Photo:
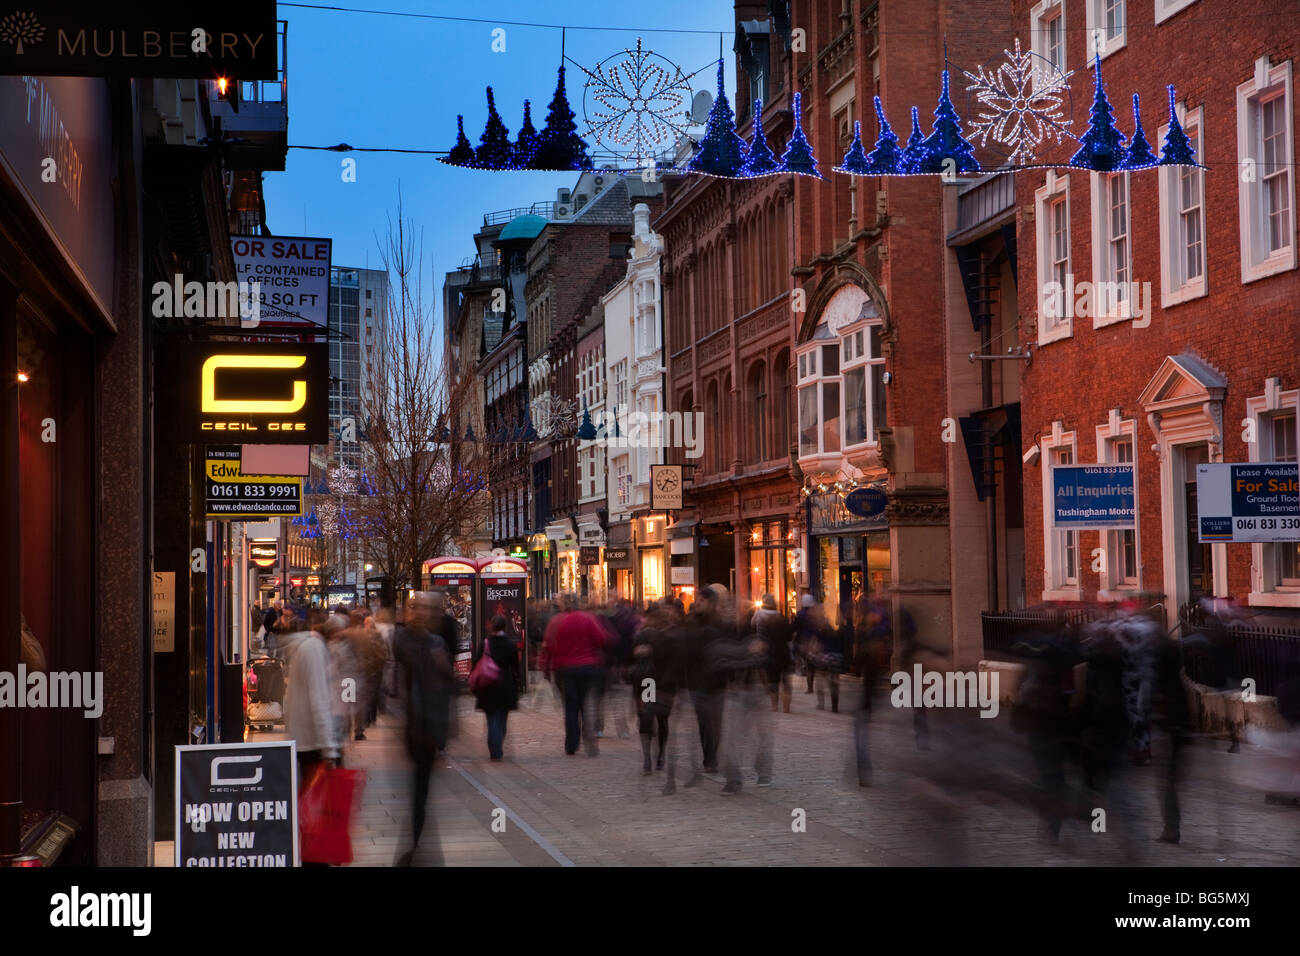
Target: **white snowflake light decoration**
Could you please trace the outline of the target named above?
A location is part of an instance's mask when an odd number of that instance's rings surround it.
[[[1061,142],[1064,136],[1072,136],[1066,128],[1072,119],[1063,112],[1069,92],[1068,80],[1074,71],[1062,72],[1031,52],[1022,52],[1017,37],[1014,50],[1004,50],[1007,60],[988,73],[981,65],[976,75],[964,70],[964,74],[971,82],[968,86],[984,110],[966,124],[970,141],[987,146],[990,139],[1011,149],[1009,162],[1022,165],[1036,160],[1038,148],[1045,142]],[[1035,64],[1036,58],[1045,66]]]
[[[585,88],[597,105],[585,111],[590,133],[601,145],[615,153],[624,152],[640,161],[651,155],[656,147],[675,141],[686,130],[689,120],[684,104],[691,95],[688,79],[676,65],[643,46],[639,37],[635,49],[625,49],[624,54],[605,58],[592,71],[580,66],[588,78]]]

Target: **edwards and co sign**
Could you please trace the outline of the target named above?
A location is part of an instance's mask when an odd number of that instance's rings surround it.
[[[271,0],[233,0],[194,7],[169,0],[137,0],[131,3],[104,3],[100,0],[47,0],[15,2],[0,0],[0,74],[34,76],[115,76],[210,79],[225,75],[243,81],[277,79],[276,4]]]

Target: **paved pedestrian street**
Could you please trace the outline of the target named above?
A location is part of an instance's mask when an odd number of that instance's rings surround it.
[[[792,714],[774,714],[775,773],[772,787],[758,788],[751,768],[739,795],[722,795],[723,775],[710,773],[690,787],[689,757],[678,755],[676,793],[664,795],[665,770],[643,778],[638,738],[618,739],[614,714],[608,712],[599,757],[563,754],[562,714],[548,685],[536,686],[511,716],[502,763],[487,760],[484,720],[468,695],[460,699],[459,733],[435,771],[426,834],[413,865],[954,865],[1047,865],[1295,866],[1300,860],[1300,809],[1266,803],[1263,791],[1249,783],[1263,758],[1248,747],[1229,755],[1226,741],[1200,739],[1189,749],[1180,791],[1183,819],[1181,845],[1161,843],[1158,783],[1166,762],[1159,749],[1151,766],[1127,768],[1112,789],[1116,802],[1124,792],[1140,823],[1130,846],[1121,808],[1108,808],[1107,833],[1092,832],[1091,817],[1066,821],[1059,845],[1045,843],[1029,799],[1032,783],[1025,739],[1011,732],[1006,715],[974,725],[989,738],[974,762],[1003,784],[986,790],[983,783],[963,787],[934,762],[951,753],[940,744],[923,754],[914,747],[911,712],[892,709],[882,694],[869,730],[875,773],[870,788],[858,788],[852,753],[853,714],[821,711],[797,683]],[[345,763],[368,773],[354,835],[355,865],[389,866],[403,850],[409,823],[410,773],[397,721],[384,715],[363,741],[351,744]],[[698,740],[694,717],[685,701],[673,713],[674,737],[682,750]],[[857,701],[861,686],[845,679],[842,703]],[[1071,767],[1071,785],[1080,788],[1076,767]]]

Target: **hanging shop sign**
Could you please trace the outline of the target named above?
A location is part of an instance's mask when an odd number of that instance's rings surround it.
[[[321,579],[319,575],[307,575],[305,581],[305,586],[311,588],[320,587]]]
[[[296,588],[304,587],[304,576],[292,576],[289,578],[290,586]]]
[[[278,543],[274,541],[266,542],[259,542],[255,541],[249,543],[249,557],[252,564],[262,568],[268,568],[274,565],[278,559]]]
[[[260,284],[260,328],[297,328],[325,330],[328,326],[329,280],[332,252],[332,240],[327,238],[238,236],[232,236],[232,250],[239,282]]]
[[[870,518],[865,518],[850,511],[846,505],[845,499],[834,493],[814,495],[807,499],[811,514],[810,531],[811,535],[836,535],[886,529],[888,525],[883,511]]]
[[[1263,463],[1243,464],[1221,463],[1197,465],[1198,541],[1203,542],[1273,542],[1300,541],[1300,477],[1296,463]]]
[[[262,0],[231,0],[206,7],[200,16],[162,0],[124,5],[78,0],[49,0],[38,5],[0,2],[0,74],[211,79],[224,75],[242,80],[276,80],[277,74],[276,4]]]
[[[681,510],[683,506],[683,484],[682,475],[683,469],[681,465],[651,465],[651,508],[655,511],[672,511]]]
[[[581,546],[579,550],[579,563],[582,565],[596,565],[600,563],[599,556],[599,547],[585,546]]]
[[[1131,464],[1079,465],[1053,467],[1051,473],[1053,496],[1053,521],[1057,528],[1090,530],[1134,527],[1135,513],[1134,470]]]
[[[607,547],[605,550],[605,557],[607,566],[611,568],[632,568],[631,552],[629,548],[625,547],[615,548]]]
[[[674,585],[694,585],[695,581],[695,568],[691,566],[672,566],[670,569],[671,581],[670,583]]]
[[[287,867],[299,865],[296,745],[291,741],[176,747],[175,860],[176,867]]]
[[[286,476],[247,476],[240,471],[240,446],[207,446],[205,470],[205,512],[207,517],[218,518],[260,517],[269,515],[296,516],[302,514],[302,478]],[[275,544],[262,544],[253,547],[270,548],[270,559],[266,564],[250,550],[250,558],[261,567],[271,567],[277,557]]]
[[[844,501],[846,509],[853,514],[866,518],[871,518],[884,513],[888,500],[887,494],[879,489],[871,488],[858,488],[846,494]]]
[[[242,80],[276,80],[277,72],[276,4],[267,0],[230,0],[204,6],[200,13],[166,0],[138,0],[129,4],[108,4],[94,0],[44,0],[35,4],[22,0],[0,3],[0,74],[27,75],[213,79],[224,75]]]
[[[327,344],[265,344],[173,341],[160,348],[155,377],[160,399],[158,404],[162,433],[179,442],[202,443],[222,440],[295,445],[328,443],[329,439],[329,355]],[[239,463],[240,449],[236,446],[234,462]]]

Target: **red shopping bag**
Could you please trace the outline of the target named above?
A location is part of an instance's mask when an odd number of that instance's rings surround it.
[[[300,857],[303,862],[337,865],[351,863],[353,858],[349,832],[350,820],[364,784],[365,775],[364,771],[341,768],[326,769],[321,765],[300,792],[298,803],[300,823]]]

